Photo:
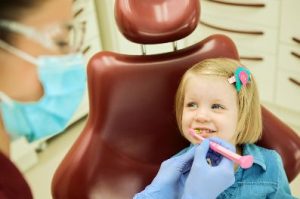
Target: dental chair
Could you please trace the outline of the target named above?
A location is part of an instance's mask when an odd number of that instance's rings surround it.
[[[0,198],[3,199],[33,199],[33,197],[29,186],[25,180],[23,176],[16,166],[3,154],[0,151]]]
[[[134,194],[142,190],[150,183],[157,172],[162,161],[171,157],[189,144],[181,135],[176,124],[174,105],[175,93],[181,77],[186,70],[197,62],[207,58],[226,57],[239,60],[237,49],[231,39],[223,35],[213,35],[187,48],[155,55],[128,55],[105,51],[95,54],[88,63],[88,80],[90,111],[86,125],[82,132],[56,171],[52,183],[52,194],[54,199],[90,199],[94,198],[113,199],[123,199],[132,198]],[[199,0],[142,0],[116,0],[115,9],[116,20],[120,30],[127,39],[136,43],[145,44],[156,44],[176,41],[190,34],[197,26],[200,14]],[[293,180],[300,170],[300,159],[299,155],[300,145],[300,139],[294,132],[271,113],[263,107],[263,120],[264,124],[263,137],[259,144],[275,149],[281,154],[289,180]],[[157,16],[164,16],[164,21]]]

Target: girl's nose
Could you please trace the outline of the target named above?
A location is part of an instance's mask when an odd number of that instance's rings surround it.
[[[195,119],[197,122],[206,123],[204,122],[209,122],[210,120],[209,112],[203,108],[201,110],[200,108],[196,111],[195,115]]]

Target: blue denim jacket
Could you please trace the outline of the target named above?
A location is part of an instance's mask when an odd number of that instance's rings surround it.
[[[218,196],[218,199],[233,198],[265,198],[287,199],[292,198],[287,177],[285,173],[280,155],[276,151],[267,149],[257,146],[253,144],[246,144],[243,148],[243,155],[249,155],[251,154],[254,158],[254,163],[252,167],[248,169],[242,169],[240,166],[235,174],[235,183],[230,187]]]
[[[249,155],[251,154],[254,158],[254,163],[252,167],[248,169],[243,169],[239,167],[235,174],[235,183],[230,187],[220,194],[216,199],[287,199],[294,198],[291,194],[287,177],[285,173],[280,155],[274,150],[269,150],[258,146],[253,144],[245,144],[243,147],[243,155]],[[189,149],[189,147],[180,152],[180,154]]]

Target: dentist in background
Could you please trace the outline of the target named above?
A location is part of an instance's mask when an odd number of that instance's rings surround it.
[[[0,151],[9,157],[9,145],[10,141],[19,137],[25,136],[29,142],[48,136],[54,135],[64,130],[82,100],[83,96],[86,91],[86,74],[84,58],[82,54],[78,52],[83,39],[84,25],[72,23],[72,0],[1,0],[0,3]]]

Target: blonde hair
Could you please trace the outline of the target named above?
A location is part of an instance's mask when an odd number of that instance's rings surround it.
[[[242,86],[241,90],[237,93],[238,115],[238,119],[236,131],[238,134],[236,140],[236,144],[253,143],[257,141],[261,137],[262,133],[262,125],[261,108],[259,100],[259,96],[255,80],[251,73],[251,81],[244,86]],[[185,90],[186,84],[188,80],[191,76],[198,75],[211,75],[229,78],[233,76],[237,68],[241,66],[247,68],[235,60],[227,58],[216,58],[214,59],[207,59],[196,64],[188,70],[185,73],[182,78],[176,94],[176,99],[175,103],[177,124],[178,124],[180,131],[182,131],[182,116],[184,104]],[[235,87],[235,84],[231,85]]]

